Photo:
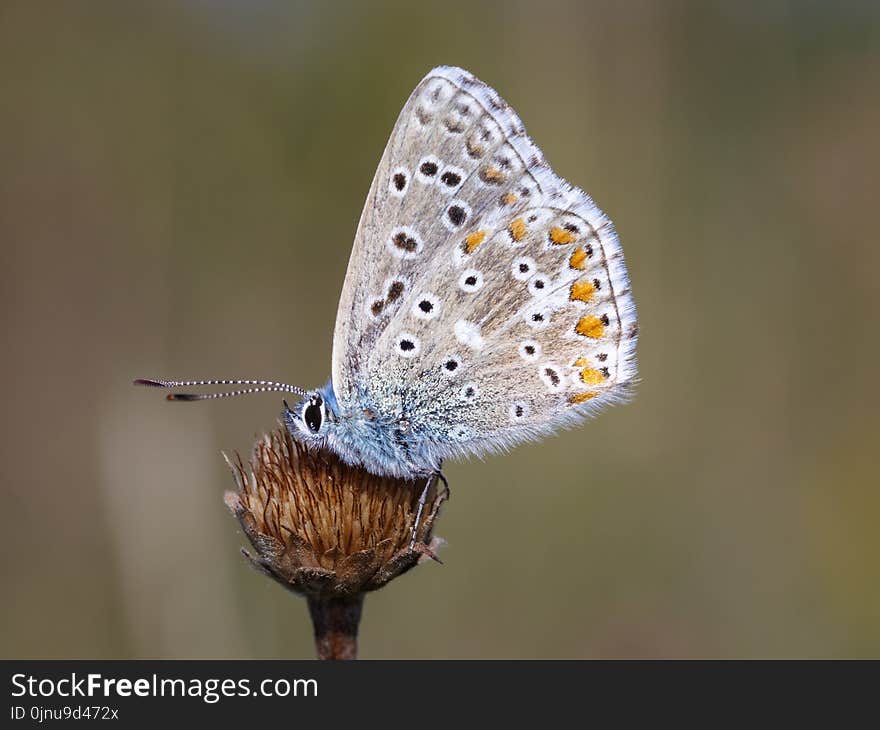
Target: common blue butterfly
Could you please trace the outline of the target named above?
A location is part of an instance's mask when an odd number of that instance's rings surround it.
[[[605,405],[625,399],[636,377],[636,314],[622,251],[612,223],[585,193],[557,177],[527,134],[518,116],[493,89],[458,67],[437,67],[420,82],[401,111],[369,191],[357,231],[338,308],[333,345],[331,381],[314,391],[267,381],[227,380],[181,381],[141,380],[137,383],[167,387],[225,384],[254,386],[228,393],[168,395],[171,400],[192,400],[266,391],[287,391],[302,397],[292,408],[285,401],[284,420],[294,440],[331,449],[346,463],[360,465],[373,474],[412,478],[438,474],[444,459],[500,451],[582,421]]]

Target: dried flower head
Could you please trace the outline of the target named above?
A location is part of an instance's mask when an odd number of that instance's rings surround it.
[[[438,490],[436,479],[431,485],[416,536],[416,549],[409,548],[422,483],[372,475],[357,467],[346,465],[330,452],[315,452],[293,440],[283,425],[255,443],[248,471],[239,456],[231,465],[239,491],[226,493],[226,504],[239,520],[257,553],[255,557],[243,551],[256,567],[292,590],[317,597],[345,597],[376,589],[412,567],[425,556],[431,557],[440,540],[435,538],[427,548],[439,507],[446,497],[445,490]]]
[[[225,494],[226,505],[239,520],[257,555],[241,550],[257,569],[309,600],[320,656],[322,652],[322,639],[329,640],[337,633],[356,636],[363,593],[378,589],[427,558],[437,559],[435,553],[442,541],[432,536],[434,522],[449,493],[433,479],[416,532],[415,547],[409,547],[423,483],[372,475],[361,468],[345,464],[330,452],[312,450],[294,441],[283,424],[256,442],[247,467],[237,454],[234,461],[227,458],[239,489]],[[354,646],[324,647],[335,658],[353,658]]]

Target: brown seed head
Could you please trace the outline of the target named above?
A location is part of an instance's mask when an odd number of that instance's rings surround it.
[[[242,551],[255,567],[293,591],[321,600],[352,597],[379,588],[426,557],[436,558],[434,552],[443,541],[432,537],[433,524],[448,493],[433,479],[418,529],[415,549],[410,549],[411,533],[424,483],[377,476],[342,462],[330,451],[314,451],[294,441],[283,424],[256,442],[247,467],[237,454],[234,461],[227,459],[239,489],[225,494],[226,504],[239,520],[257,555]]]

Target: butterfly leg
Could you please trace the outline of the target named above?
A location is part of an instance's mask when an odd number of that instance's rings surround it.
[[[437,478],[443,483],[445,489],[446,495],[447,501],[451,495],[451,490],[448,482],[442,472],[438,471],[436,474]]]
[[[419,499],[417,513],[412,530],[410,546],[409,550],[413,550],[415,546],[417,532],[424,506],[426,501],[427,493],[433,480],[434,474],[428,477]]]
[[[421,516],[426,502],[427,494],[431,484],[435,477],[443,483],[446,493],[447,500],[451,492],[448,482],[442,472],[438,471],[429,476],[420,496],[416,518],[412,530],[410,546],[410,550],[414,550],[417,530],[420,523]]]

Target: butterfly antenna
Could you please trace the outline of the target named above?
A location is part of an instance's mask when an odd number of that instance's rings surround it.
[[[231,380],[220,379],[180,381],[149,379],[135,379],[133,384],[161,388],[169,388],[222,385],[246,385],[251,387],[224,392],[200,394],[186,393],[170,393],[166,396],[167,400],[176,401],[191,401],[224,398],[256,393],[269,392],[286,392],[304,396],[308,392],[298,387],[287,384],[270,381],[246,380],[237,379]]]

